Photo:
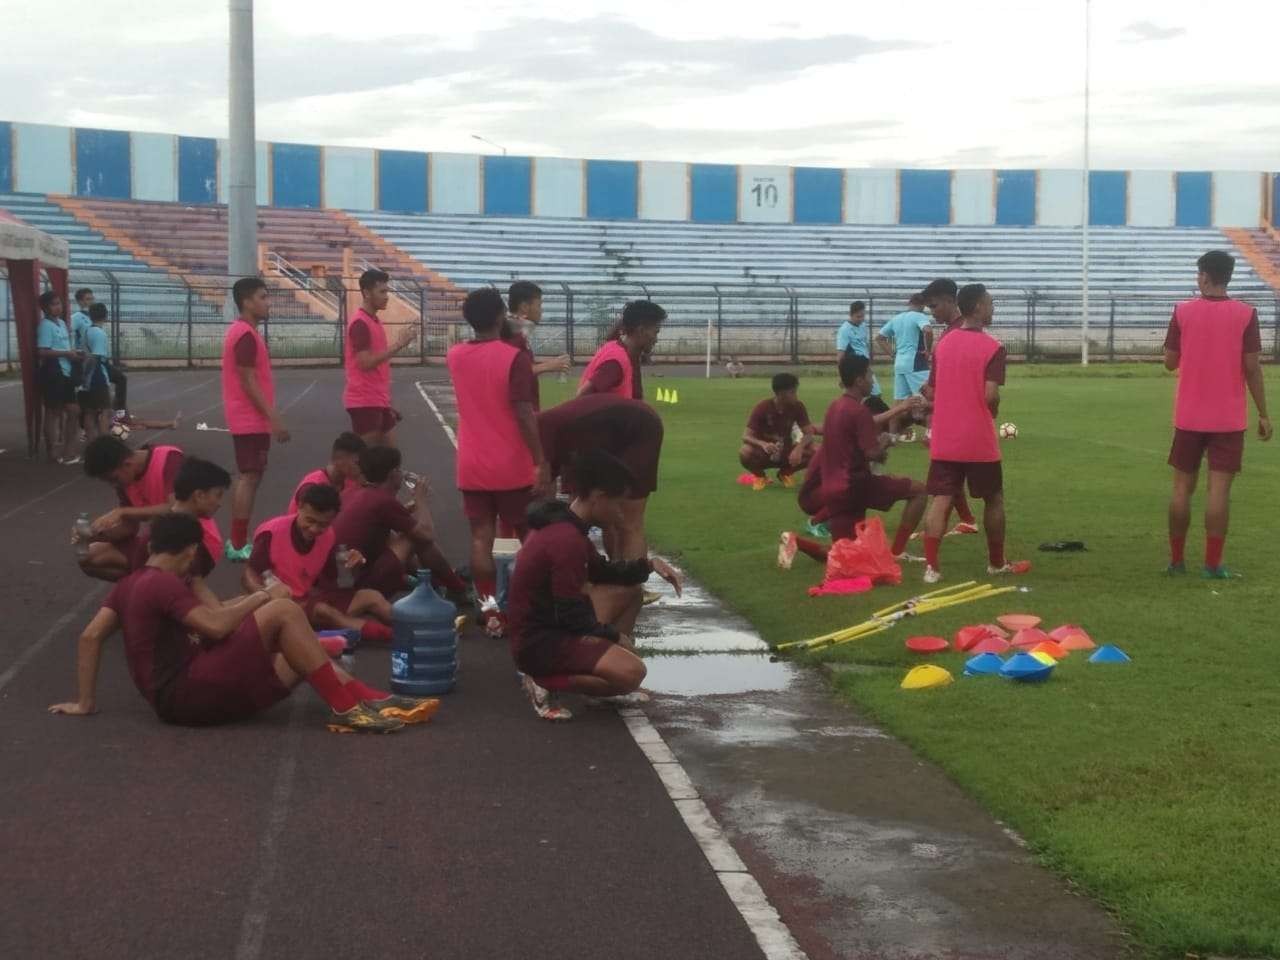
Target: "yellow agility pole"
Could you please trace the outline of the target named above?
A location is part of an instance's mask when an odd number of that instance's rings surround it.
[[[873,612],[872,617],[876,618],[886,616],[901,607],[917,603],[924,600],[967,589],[975,586],[977,581],[967,581],[967,582],[951,585],[901,601],[883,609]]]
[[[976,581],[967,581],[906,599],[890,606],[874,612],[868,620],[856,625],[808,640],[793,641],[777,645],[776,649],[780,651],[794,647],[816,645],[829,641],[846,637],[851,633],[856,633],[870,628],[889,618],[895,618],[904,612],[903,608],[934,598],[962,591],[967,591],[977,586]]]
[[[872,633],[878,633],[882,629],[886,629],[898,620],[910,616],[917,616],[958,605],[1015,591],[1016,587],[993,588],[987,584],[987,589],[969,592],[954,599],[950,598],[925,606],[920,606],[893,617],[891,621],[884,623],[880,629],[864,632],[851,636],[825,642],[817,646],[834,646],[862,639]]]

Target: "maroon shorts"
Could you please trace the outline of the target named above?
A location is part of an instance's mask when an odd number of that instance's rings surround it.
[[[391,549],[387,549],[367,564],[363,572],[357,580],[356,589],[371,589],[390,597],[405,590],[406,568],[397,555]],[[334,596],[339,596],[346,591],[338,591]],[[347,606],[351,602],[348,597]]]
[[[470,520],[475,521],[499,519],[513,527],[522,529],[527,526],[527,509],[532,500],[532,489],[527,487],[519,490],[490,491],[461,490],[465,516]]]
[[[821,492],[821,473],[814,468],[807,471],[805,480],[800,489],[797,498],[800,509],[807,515],[811,517],[821,513],[825,506]]]
[[[932,460],[930,465],[926,483],[927,493],[932,496],[963,497],[966,480],[970,497],[984,500],[1003,491],[1002,462],[965,462]]]
[[[829,504],[831,511],[828,526],[833,540],[853,538],[855,525],[864,519],[867,510],[888,511],[898,502],[910,499],[913,481],[910,477],[872,474],[860,479],[850,496]]]
[[[1244,431],[1224,432],[1201,432],[1175,429],[1168,464],[1181,472],[1193,474],[1198,472],[1202,460],[1207,452],[1210,471],[1235,474],[1241,472],[1244,443]]]
[[[375,433],[387,433],[394,429],[401,419],[401,415],[391,407],[360,407],[347,409],[353,432],[360,435]]]
[[[315,622],[315,608],[317,604],[324,603],[342,613],[346,613],[350,606],[356,592],[356,588],[344,589],[334,587],[324,590],[316,589],[303,598],[300,604],[314,628],[319,625]]]
[[[268,456],[271,444],[271,435],[267,433],[257,433],[253,434],[233,434],[232,438],[237,469],[242,473],[263,473],[268,465]]]
[[[515,657],[517,667],[523,672],[535,678],[552,675],[585,675],[593,673],[599,661],[615,643],[603,637],[560,634],[542,634],[522,647]]]
[[[157,699],[156,713],[166,722],[190,725],[203,725],[236,722],[257,714],[288,696],[290,691],[276,673],[272,655],[264,648],[255,618],[251,615],[223,642],[198,654],[188,665],[186,669]]]

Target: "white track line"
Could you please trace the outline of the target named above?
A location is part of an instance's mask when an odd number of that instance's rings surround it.
[[[753,935],[767,960],[807,960],[806,955],[794,938],[758,883],[726,838],[720,826],[699,795],[688,775],[659,732],[640,709],[625,708],[618,711],[634,741],[649,761],[663,786],[729,897]],[[433,413],[456,450],[456,435],[428,394],[424,381],[415,381],[417,390]]]

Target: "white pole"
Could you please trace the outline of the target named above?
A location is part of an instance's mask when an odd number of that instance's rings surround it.
[[[1082,284],[1081,364],[1086,367],[1089,363],[1089,233],[1090,211],[1089,183],[1090,179],[1090,52],[1091,0],[1084,0],[1085,16],[1084,122],[1083,129],[1082,210],[1082,235],[1081,250]]]
[[[228,228],[228,272],[234,279],[258,274],[256,192],[253,0],[229,0],[230,24],[229,67],[229,157],[227,166]],[[229,312],[235,309],[228,296]]]

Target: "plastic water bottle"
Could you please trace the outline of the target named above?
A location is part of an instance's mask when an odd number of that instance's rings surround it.
[[[420,582],[412,593],[392,605],[393,643],[391,653],[391,687],[394,692],[410,696],[431,696],[449,692],[456,683],[458,637],[455,622],[457,610],[454,604],[440,597],[432,587],[429,571],[421,570],[417,574]]]
[[[82,512],[77,519],[74,526],[76,536],[75,551],[78,560],[84,560],[88,558],[90,551],[90,544],[92,536],[92,526],[88,512]]]
[[[350,549],[344,544],[340,544],[335,554],[335,561],[337,568],[337,586],[341,589],[350,589],[354,587],[355,580],[354,571],[347,566],[350,556]]]

